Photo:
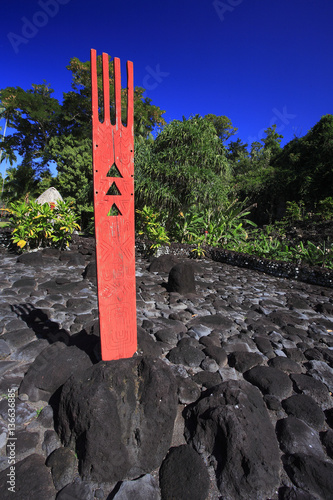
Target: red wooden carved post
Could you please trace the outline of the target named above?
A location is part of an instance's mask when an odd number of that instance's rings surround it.
[[[122,358],[131,357],[137,349],[136,300],[135,271],[134,195],[134,146],[133,123],[133,64],[127,61],[127,126],[122,125],[121,112],[121,87],[120,60],[115,57],[114,62],[115,124],[110,123],[110,99],[109,56],[104,52],[102,56],[103,80],[104,120],[102,124],[99,119],[98,91],[96,51],[92,48],[91,55],[93,157],[94,203],[97,273],[98,298],[102,360],[106,361]]]

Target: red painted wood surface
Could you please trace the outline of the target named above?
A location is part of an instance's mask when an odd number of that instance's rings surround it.
[[[109,55],[102,53],[103,79],[104,122],[99,121],[96,50],[91,49],[92,107],[94,204],[97,272],[98,298],[102,360],[106,361],[130,357],[137,351],[135,264],[134,201],[134,147],[133,124],[133,64],[127,61],[127,126],[122,125],[121,114],[121,88],[120,59],[114,58],[115,115],[115,124],[110,123],[109,64]]]

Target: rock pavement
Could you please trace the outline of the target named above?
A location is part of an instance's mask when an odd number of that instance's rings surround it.
[[[69,252],[47,249],[18,257],[1,248],[0,287],[0,484],[3,498],[11,498],[10,480],[14,481],[17,498],[74,499],[208,499],[333,499],[333,289],[277,277],[208,260],[197,261],[166,256],[150,263],[137,252],[136,261],[138,337],[138,351],[132,359],[103,363],[100,358],[94,251],[89,240],[75,244]],[[10,425],[14,410],[16,427]]]

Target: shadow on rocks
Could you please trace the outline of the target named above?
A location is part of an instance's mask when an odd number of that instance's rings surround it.
[[[86,353],[94,364],[100,361],[96,349],[99,339],[97,335],[90,333],[84,327],[81,331],[74,335],[70,335],[64,328],[60,328],[58,323],[51,321],[46,313],[42,309],[36,308],[31,304],[21,304],[12,306],[12,311],[16,313],[18,317],[26,323],[28,327],[32,329],[38,339],[44,338],[51,344],[57,342],[61,342],[67,346],[75,346]]]

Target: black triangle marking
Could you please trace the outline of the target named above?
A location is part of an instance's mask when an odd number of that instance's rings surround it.
[[[121,195],[121,193],[118,188],[115,182],[113,182],[106,194],[109,195]]]
[[[116,205],[117,204],[113,204],[107,215],[108,216],[117,216],[122,215],[120,211]]]
[[[115,177],[122,178],[122,176],[115,163],[110,167],[110,168],[107,174],[107,177]]]

